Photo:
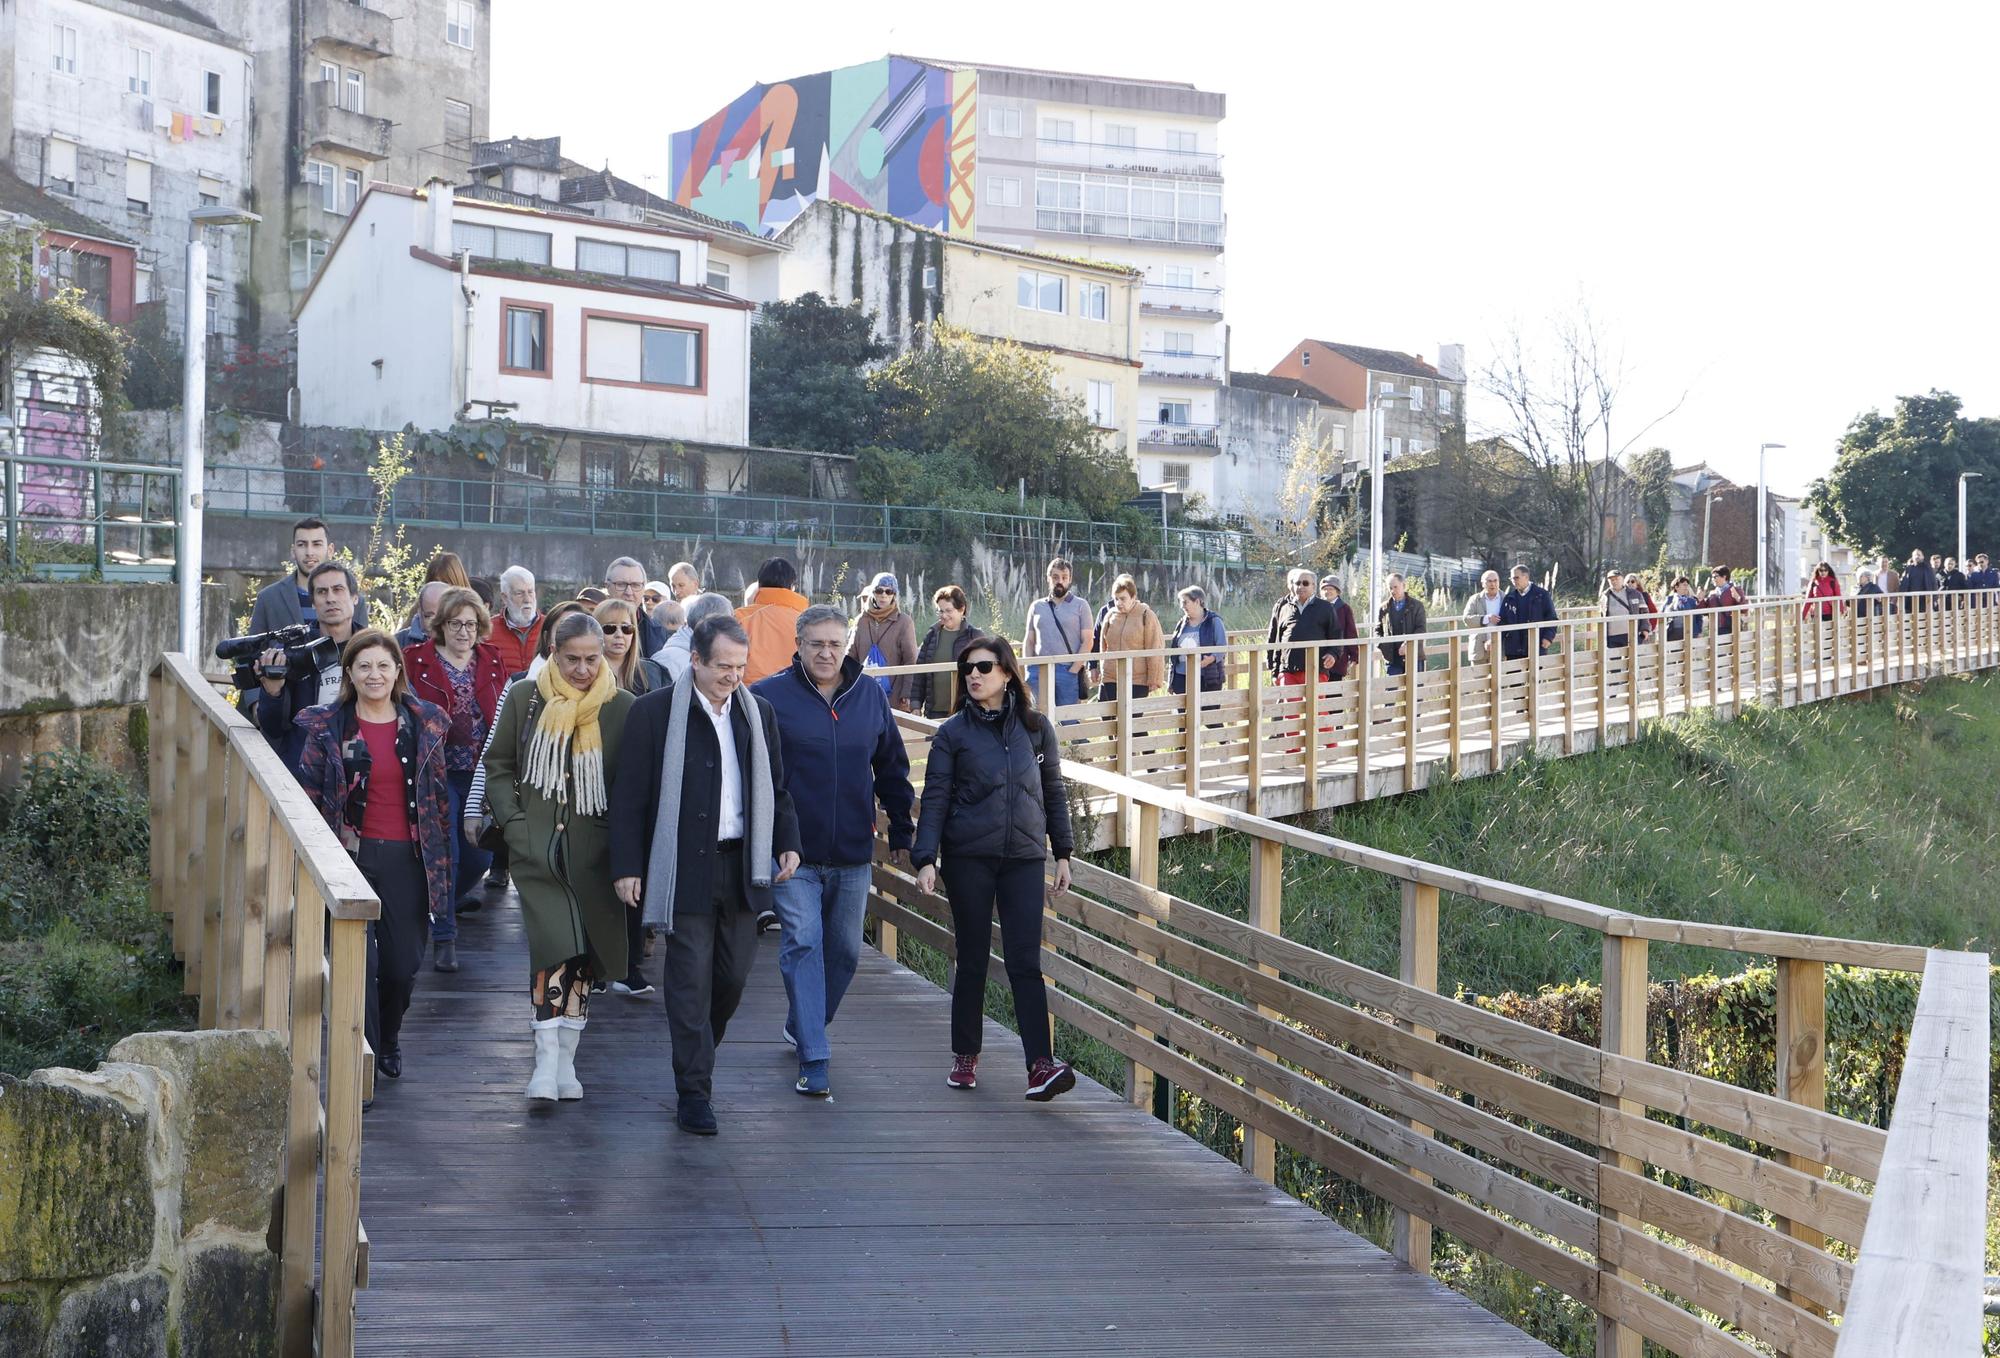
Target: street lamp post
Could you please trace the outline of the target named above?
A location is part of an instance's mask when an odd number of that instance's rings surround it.
[[[1984,476],[1979,472],[1962,472],[1958,480],[1958,506],[1957,557],[1960,569],[1965,571],[1967,564],[1967,483],[1969,479]]]
[[[1757,526],[1756,539],[1758,555],[1755,580],[1757,592],[1760,596],[1766,594],[1766,571],[1768,556],[1767,492],[1765,470],[1765,453],[1769,450],[1783,450],[1785,444],[1767,442],[1760,444],[1758,459]]]
[[[180,499],[181,525],[175,572],[179,583],[180,649],[185,656],[194,657],[201,643],[200,616],[205,409],[207,250],[203,232],[206,227],[258,223],[260,215],[235,208],[201,207],[190,214],[186,267],[183,379],[183,448]]]
[[[1382,544],[1382,503],[1384,424],[1382,404],[1386,401],[1408,401],[1407,394],[1381,391],[1379,385],[1370,396],[1371,431],[1370,488],[1370,573],[1367,596],[1369,609],[1378,608],[1383,577]]]

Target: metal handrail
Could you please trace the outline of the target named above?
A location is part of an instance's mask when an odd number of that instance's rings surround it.
[[[178,551],[176,541],[170,555],[148,550],[147,533],[178,535],[179,468],[167,465],[10,453],[0,455],[0,521],[4,521],[5,542],[0,557],[8,569],[55,577],[75,576],[91,570],[108,579],[164,579],[171,576]],[[47,490],[53,500],[78,499],[78,512],[40,512],[29,505],[37,488]],[[45,560],[37,544],[71,548],[63,560]],[[138,485],[128,494],[106,484],[107,478],[136,477]],[[112,545],[106,538],[115,533],[142,550]],[[156,489],[151,479],[160,477],[165,485]],[[148,509],[165,505],[164,515]]]

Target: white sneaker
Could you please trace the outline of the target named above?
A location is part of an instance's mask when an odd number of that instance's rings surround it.
[[[558,1098],[557,1065],[561,1052],[560,1029],[556,1024],[537,1026],[532,1029],[535,1052],[535,1068],[525,1092],[529,1101],[552,1102]]]

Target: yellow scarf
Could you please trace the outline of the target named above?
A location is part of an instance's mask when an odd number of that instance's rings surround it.
[[[601,664],[590,690],[580,691],[564,679],[553,657],[543,667],[536,682],[544,703],[529,747],[525,777],[530,785],[559,804],[569,800],[568,771],[574,769],[575,809],[579,814],[601,815],[608,807],[604,774],[603,741],[597,715],[619,690],[608,663]]]

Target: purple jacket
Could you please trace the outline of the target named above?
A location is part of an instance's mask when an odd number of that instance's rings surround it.
[[[401,780],[373,783],[378,795],[401,795],[410,811],[427,880],[430,913],[435,915],[450,909],[452,885],[452,805],[444,759],[444,746],[450,723],[443,710],[412,695],[400,703],[397,744],[409,771]],[[372,762],[360,733],[353,702],[310,707],[294,719],[303,737],[298,770],[299,782],[350,853],[359,848],[359,829],[371,784]]]

